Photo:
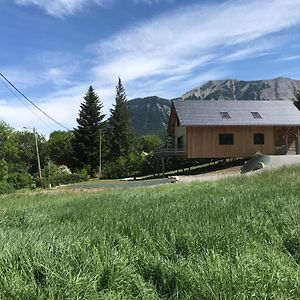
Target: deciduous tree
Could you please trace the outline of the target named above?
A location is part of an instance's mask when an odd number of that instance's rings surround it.
[[[50,134],[49,141],[47,142],[48,150],[50,155],[50,159],[56,163],[58,165],[67,165],[68,167],[72,167],[73,165],[73,158],[72,160],[73,153],[72,140],[74,136],[73,132],[69,131],[55,131]]]

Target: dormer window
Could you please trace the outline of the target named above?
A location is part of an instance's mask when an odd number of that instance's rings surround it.
[[[262,118],[261,115],[257,112],[251,112],[252,115],[254,119],[258,119]]]
[[[230,119],[231,118],[228,112],[220,112],[220,114],[223,120],[224,119]]]

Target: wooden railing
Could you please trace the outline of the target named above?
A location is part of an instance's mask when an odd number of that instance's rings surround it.
[[[154,155],[159,156],[186,156],[186,149],[184,148],[167,148],[166,146],[162,146],[157,148],[154,150]]]

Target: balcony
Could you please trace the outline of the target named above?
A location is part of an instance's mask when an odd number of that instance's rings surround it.
[[[185,147],[179,148],[174,148],[163,146],[162,146],[155,149],[154,154],[155,156],[160,157],[185,157],[187,154],[186,149]]]

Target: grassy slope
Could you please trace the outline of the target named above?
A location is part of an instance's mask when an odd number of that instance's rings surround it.
[[[175,185],[135,190],[106,192],[89,195],[63,195],[5,196],[0,198],[0,299],[199,299],[300,299],[300,275],[299,271],[300,255],[300,169],[293,168],[246,178],[240,178],[208,183],[196,183],[189,185]]]

